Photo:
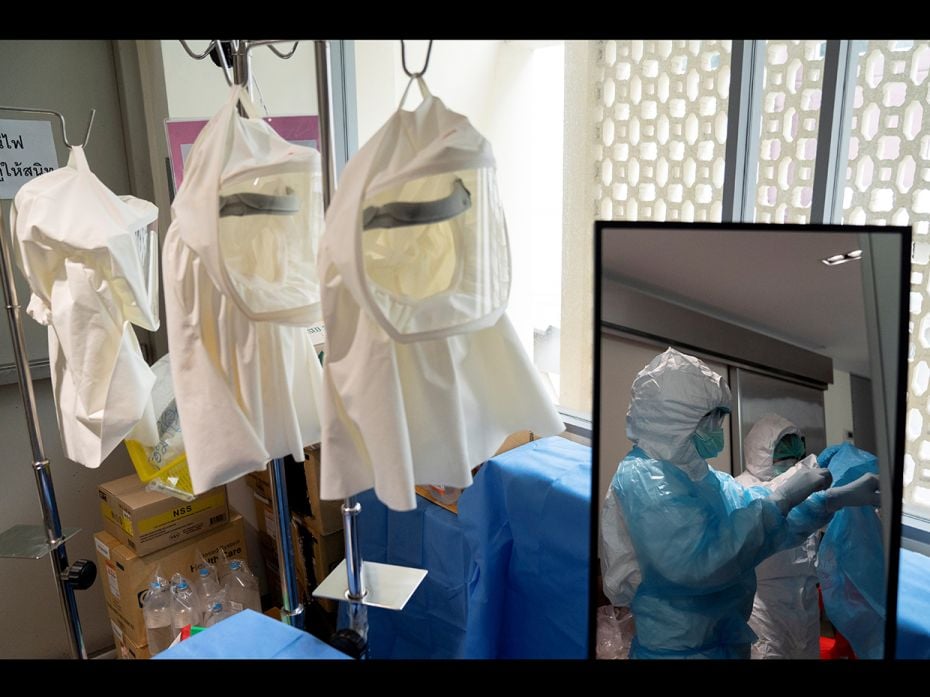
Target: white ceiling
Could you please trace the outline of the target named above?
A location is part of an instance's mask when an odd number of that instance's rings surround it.
[[[869,376],[868,352],[861,280],[862,261],[826,267],[820,259],[860,248],[857,234],[815,231],[773,232],[746,229],[652,228],[605,228],[602,261],[604,273],[617,280],[681,304],[833,358],[835,369]]]

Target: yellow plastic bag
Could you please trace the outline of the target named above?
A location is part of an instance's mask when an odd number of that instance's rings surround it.
[[[157,438],[153,438],[151,445],[134,438],[128,438],[124,441],[136,471],[142,482],[146,483],[149,490],[161,491],[188,501],[194,498],[193,489],[184,448],[179,418],[172,386],[169,357],[167,353],[151,367],[156,376],[156,383],[152,393],[152,402],[156,416]]]

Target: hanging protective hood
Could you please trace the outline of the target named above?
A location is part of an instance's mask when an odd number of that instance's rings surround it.
[[[184,181],[172,207],[173,219],[163,250],[167,324],[173,382],[194,494],[263,468],[270,459],[290,455],[302,462],[304,446],[319,441],[318,405],[322,371],[305,327],[320,319],[319,288],[316,273],[316,249],[322,226],[321,156],[313,149],[288,143],[259,117],[242,87],[234,86],[224,107],[209,121],[189,151]],[[244,106],[250,118],[238,116],[238,103]]]
[[[329,210],[319,260],[324,320],[327,328],[322,453],[322,496],[338,500],[374,486],[377,496],[390,507],[402,511],[415,507],[414,484],[437,484],[464,487],[471,483],[471,469],[492,455],[507,435],[525,428],[546,436],[564,428],[540,379],[504,313],[510,288],[510,260],[505,221],[496,186],[494,157],[489,142],[461,115],[451,111],[417,79],[424,100],[415,111],[398,110],[347,165]]]
[[[147,441],[154,437],[154,419],[149,398],[156,378],[143,358],[132,324],[153,331],[159,327],[158,312],[156,206],[131,196],[118,197],[91,172],[81,146],[72,148],[67,166],[31,180],[18,191],[11,209],[11,226],[17,262],[32,291],[27,313],[38,322],[48,326],[50,370],[65,456],[88,467],[96,467],[139,424],[138,439]]]

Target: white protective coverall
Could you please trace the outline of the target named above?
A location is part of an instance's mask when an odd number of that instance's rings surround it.
[[[208,122],[190,150],[183,183],[172,206],[173,219],[162,250],[166,313],[173,382],[194,494],[264,468],[270,459],[292,455],[298,462],[304,460],[303,447],[319,441],[318,402],[322,372],[306,328],[320,318],[315,252],[322,226],[321,158],[317,150],[288,143],[258,116],[245,90],[235,85],[225,106]],[[241,101],[251,118],[240,117],[235,108]]]
[[[66,166],[33,179],[17,192],[11,210],[11,224],[16,260],[33,293],[26,311],[35,321],[48,326],[50,371],[64,453],[70,460],[96,468],[131,431],[136,439],[151,445],[157,437],[150,395],[156,378],[143,357],[132,324],[154,332],[159,326],[158,314],[156,206],[144,200],[114,194],[90,170],[82,147],[74,146]]]
[[[749,624],[758,637],[751,649],[752,659],[819,659],[820,621],[816,573],[817,532],[806,539],[800,546],[777,553],[760,563],[756,568],[757,587]],[[802,435],[800,429],[789,421],[775,414],[766,414],[752,427],[744,441],[744,458],[746,469],[735,479],[745,487],[764,486],[774,491],[793,474],[793,468],[779,475],[773,460],[773,453],[778,442],[790,434]]]
[[[525,428],[545,436],[563,431],[563,424],[505,313],[510,284],[510,257],[503,211],[498,196],[492,147],[464,116],[451,111],[418,80],[423,101],[415,111],[398,110],[347,164],[327,215],[319,262],[324,320],[327,330],[323,416],[321,493],[323,499],[340,499],[373,487],[378,497],[395,511],[415,508],[414,484],[439,484],[464,488],[472,483],[471,469],[490,457],[509,434]]]

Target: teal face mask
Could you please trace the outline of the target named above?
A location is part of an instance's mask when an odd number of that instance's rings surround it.
[[[699,455],[706,460],[714,458],[723,450],[724,444],[724,430],[722,428],[705,433],[697,432],[692,436],[692,440]]]
[[[804,438],[796,434],[788,434],[778,442],[773,450],[773,461],[792,459],[799,460],[804,458],[806,454],[806,442]]]
[[[788,434],[781,439],[776,445],[773,452],[773,468],[776,476],[782,474],[797,462],[805,457],[806,453],[806,442],[803,436],[796,434]]]
[[[729,411],[728,407],[718,407],[704,416],[699,423],[692,437],[692,441],[698,454],[706,460],[716,457],[724,449],[724,420]]]

